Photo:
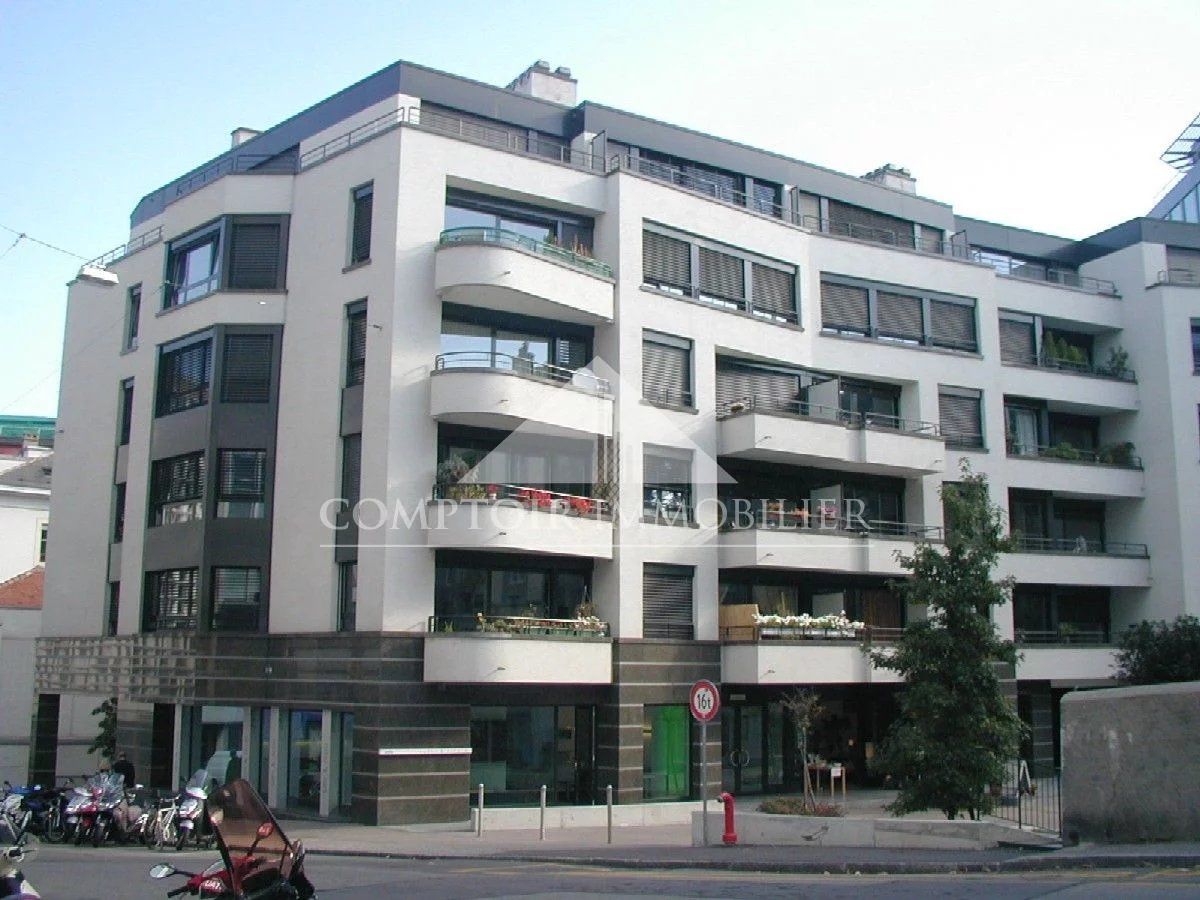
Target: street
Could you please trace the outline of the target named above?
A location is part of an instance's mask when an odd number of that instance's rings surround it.
[[[613,897],[774,898],[793,897],[858,898],[869,892],[874,897],[917,898],[1011,898],[1017,900],[1047,896],[1089,898],[1126,897],[1135,891],[1139,897],[1194,897],[1200,895],[1200,874],[1193,870],[1096,870],[978,875],[902,876],[891,875],[833,876],[731,872],[716,870],[628,870],[548,863],[511,862],[485,859],[392,860],[311,855],[305,866],[322,899],[371,900],[394,897],[452,900],[459,898],[557,898],[588,895]],[[150,866],[161,861],[196,870],[218,858],[215,852],[156,853],[139,849],[111,847],[99,849],[43,845],[24,871],[46,900],[113,900],[162,900],[169,889],[182,885],[181,877],[152,882],[147,873]]]

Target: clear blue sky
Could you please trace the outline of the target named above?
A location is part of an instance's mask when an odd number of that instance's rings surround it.
[[[133,204],[144,194],[225,149],[233,126],[267,127],[400,58],[503,85],[537,58],[572,68],[585,98],[727,137],[857,175],[888,161],[912,169],[921,194],[952,203],[959,213],[1079,238],[1148,211],[1172,178],[1157,156],[1200,110],[1200,1],[1012,0],[1005,4],[792,0],[788,2],[465,2],[218,0],[191,2],[0,0],[0,224],[90,258],[124,241]],[[55,414],[65,289],[79,261],[24,240],[0,259],[0,413]],[[0,229],[0,254],[16,236]]]

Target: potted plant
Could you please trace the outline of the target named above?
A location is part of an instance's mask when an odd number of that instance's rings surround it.
[[[1124,378],[1130,371],[1128,366],[1129,358],[1129,354],[1119,344],[1117,346],[1110,348],[1108,359],[1104,369],[1107,374],[1117,378]]]
[[[464,499],[466,485],[459,485],[462,480],[472,469],[465,459],[457,455],[451,455],[438,464],[436,471],[437,482],[442,488],[446,499]]]

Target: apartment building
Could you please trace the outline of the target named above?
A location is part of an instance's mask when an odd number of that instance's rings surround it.
[[[119,742],[153,783],[170,783],[202,764],[243,773],[277,806],[379,824],[464,820],[475,784],[498,803],[531,803],[544,783],[552,804],[594,804],[609,784],[618,803],[697,798],[701,781],[746,795],[794,786],[802,768],[779,699],[796,685],[818,687],[831,711],[815,748],[860,778],[895,712],[896,677],[872,667],[860,648],[888,642],[914,616],[888,588],[903,573],[895,554],[942,535],[940,491],[965,461],[984,474],[1022,542],[1001,566],[1017,585],[996,623],[1024,653],[1008,682],[1035,734],[1024,755],[1041,767],[1055,764],[1057,697],[1111,679],[1112,636],[1130,622],[1199,609],[1198,448],[1200,292],[1171,273],[1200,256],[1200,225],[1140,218],[1080,242],[957,216],[951,206],[918,195],[910,173],[890,165],[858,178],[576,98],[571,72],[537,63],[504,89],[400,61],[262,133],[238,128],[230,150],[144,197],[133,210],[130,240],[91,267],[117,276],[72,283],[66,327],[53,533],[37,677],[35,772],[53,771],[63,703],[87,696],[119,696]],[[699,677],[720,682],[725,704],[701,773],[699,737],[686,712],[687,689]]]

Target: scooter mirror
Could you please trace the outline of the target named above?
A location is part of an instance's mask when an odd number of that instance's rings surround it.
[[[177,870],[172,866],[168,864],[156,864],[151,867],[149,871],[150,877],[156,879],[160,879],[168,877],[174,874]]]

